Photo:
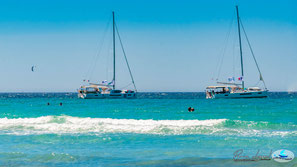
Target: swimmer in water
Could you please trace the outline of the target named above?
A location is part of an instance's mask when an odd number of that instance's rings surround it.
[[[194,112],[196,110],[194,108],[190,107],[188,109],[189,112]]]

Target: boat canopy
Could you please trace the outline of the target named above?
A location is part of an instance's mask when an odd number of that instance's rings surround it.
[[[97,84],[91,84],[87,86],[81,86],[81,88],[102,88],[100,89],[104,90],[110,89],[110,87],[105,85]]]
[[[211,89],[224,88],[236,88],[237,86],[232,85],[226,86],[228,85],[224,86],[209,86],[205,89]]]
[[[230,85],[241,86],[243,84],[239,83],[225,82],[217,82],[217,84]]]

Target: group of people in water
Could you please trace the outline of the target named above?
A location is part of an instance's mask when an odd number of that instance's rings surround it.
[[[190,107],[188,109],[189,112],[194,112],[196,110],[194,108]],[[59,104],[61,107],[63,105],[61,101]],[[48,101],[47,105],[49,106],[50,104]]]
[[[59,104],[61,107],[63,105],[61,101]],[[47,105],[49,106],[50,104],[48,101]]]

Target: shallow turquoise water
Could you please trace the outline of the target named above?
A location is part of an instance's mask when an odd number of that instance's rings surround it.
[[[203,93],[141,93],[138,99],[128,100],[89,100],[77,99],[75,94],[70,93],[28,94],[0,94],[0,165],[9,166],[117,166],[197,166],[201,165],[210,166],[296,166],[296,159],[288,163],[281,164],[272,160],[268,161],[246,162],[236,162],[232,160],[234,151],[243,148],[246,155],[254,156],[259,148],[261,154],[269,154],[270,150],[288,149],[297,155],[297,94],[279,93],[270,93],[270,97],[266,99],[248,99],[206,100]],[[186,110],[189,106],[196,108],[192,114]],[[60,101],[63,105],[59,106]]]

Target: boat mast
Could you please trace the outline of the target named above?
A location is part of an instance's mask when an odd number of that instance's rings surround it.
[[[240,24],[240,20],[239,15],[238,6],[236,6],[237,17],[238,27],[239,40],[240,50],[241,65],[241,73],[242,81],[241,79],[242,83],[242,87],[244,90],[244,80],[243,82],[244,77],[243,64],[242,49],[241,39]]]
[[[115,73],[116,75],[115,70],[115,62],[116,64],[115,55],[115,20],[114,11],[112,12],[113,20],[113,91],[115,88],[115,76],[116,78]]]

